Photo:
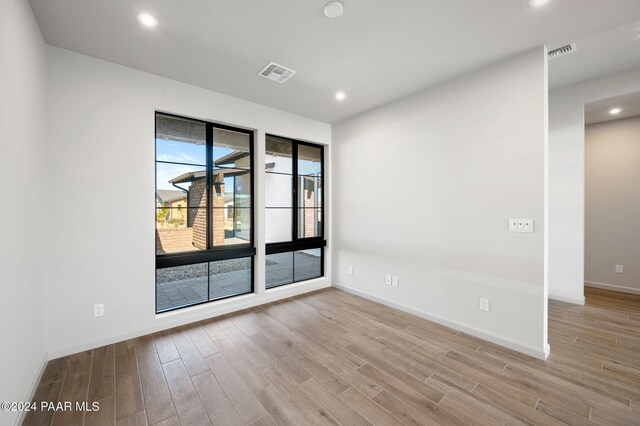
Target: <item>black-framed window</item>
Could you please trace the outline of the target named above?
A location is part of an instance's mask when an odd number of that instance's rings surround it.
[[[253,228],[253,132],[219,124],[156,112],[155,122],[156,174],[156,313],[164,312],[211,301],[253,292],[254,233]]]
[[[324,146],[294,140],[271,135],[266,135],[265,203],[266,259],[266,289],[324,276],[324,247],[326,243],[324,233]]]

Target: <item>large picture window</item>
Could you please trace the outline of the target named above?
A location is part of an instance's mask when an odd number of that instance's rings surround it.
[[[156,299],[156,312],[163,312],[253,291],[253,260],[255,253],[253,238],[253,132],[245,130],[161,113],[156,113],[156,120]]]
[[[324,276],[324,221],[323,188],[324,148],[318,145],[267,135],[266,140],[265,218],[266,226],[266,289]]]

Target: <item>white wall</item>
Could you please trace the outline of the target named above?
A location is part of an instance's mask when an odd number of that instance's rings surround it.
[[[0,209],[0,334],[0,401],[24,401],[31,393],[43,365],[45,351],[43,310],[44,302],[42,294],[45,283],[43,260],[46,255],[46,223],[49,213],[45,183],[49,176],[45,171],[46,146],[45,139],[44,43],[27,1],[19,0],[0,1],[0,168],[2,175],[0,182],[0,195],[3,205]],[[0,412],[0,424],[6,425],[18,421],[18,413]]]
[[[616,290],[640,293],[640,116],[586,126],[585,137],[586,147],[585,274],[585,280],[588,285],[595,285]],[[622,275],[615,272],[615,264],[624,266]]]
[[[334,282],[345,288],[541,358],[548,350],[546,331],[546,296],[544,264],[545,164],[547,105],[546,53],[541,47],[334,125],[332,162],[336,179],[333,208]],[[509,233],[508,218],[533,218],[535,231],[531,234]],[[491,299],[491,313],[481,312],[478,307],[480,296]],[[385,273],[399,276],[399,288],[385,285]],[[353,266],[353,275],[348,274],[348,265]]]
[[[584,303],[584,216],[585,212],[584,195],[585,163],[584,104],[588,102],[634,92],[640,90],[640,67],[631,70],[563,87],[550,91],[549,98],[549,284],[549,297],[576,303]]]
[[[288,241],[292,238],[291,215],[291,209],[278,209],[270,208],[265,212],[266,216],[265,219],[266,223],[265,230],[267,243]],[[291,187],[295,182],[291,176],[276,174],[265,174],[265,187],[270,189],[266,193],[266,205],[270,207],[292,207]],[[277,156],[265,154],[265,164],[271,163],[275,166],[268,171],[274,172],[291,174],[293,170],[291,157]]]
[[[330,279],[319,279],[268,291],[264,291],[264,138],[267,133],[327,144],[332,140],[330,125],[152,75],[53,47],[47,47],[50,128],[47,140],[51,154],[51,192],[56,194],[49,207],[52,237],[50,247],[55,259],[48,266],[47,273],[51,281],[46,295],[50,308],[47,318],[48,347],[53,357],[83,349],[268,301],[276,298],[330,285]],[[256,286],[258,293],[155,316],[154,160],[154,110],[163,111],[257,130],[255,172],[256,216],[255,221],[256,231]],[[105,303],[105,316],[94,320],[92,310],[95,303]],[[325,268],[330,277],[331,270],[329,263]]]

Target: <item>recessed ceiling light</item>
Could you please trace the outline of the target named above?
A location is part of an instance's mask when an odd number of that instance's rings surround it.
[[[138,21],[143,25],[150,28],[158,25],[158,21],[155,17],[148,13],[139,13],[137,16]]]
[[[539,7],[543,6],[548,3],[549,3],[550,0],[529,0],[529,5],[532,7]]]
[[[331,18],[335,18],[339,17],[343,14],[344,8],[343,4],[341,2],[337,1],[333,1],[325,5],[324,9],[324,13],[327,17]]]
[[[621,108],[614,108],[609,111],[609,113],[612,115],[616,115],[620,113],[622,111]]]
[[[341,101],[345,99],[346,98],[346,94],[343,92],[338,92],[335,94],[335,98],[339,101]]]

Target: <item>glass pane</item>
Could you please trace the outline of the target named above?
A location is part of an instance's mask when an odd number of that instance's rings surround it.
[[[298,209],[298,238],[309,238],[322,236],[322,210],[318,208],[306,208],[304,209]]]
[[[244,171],[239,173],[231,172],[227,169],[214,170],[213,201],[213,208],[232,207],[236,207],[251,208],[251,173]]]
[[[297,186],[298,208],[309,208],[322,207],[322,179],[314,176],[299,176],[297,180]]]
[[[322,249],[318,248],[319,249],[313,249],[294,252],[294,278],[295,282],[316,278],[321,276],[322,253]]]
[[[189,265],[159,269],[156,272],[156,311],[159,312],[200,303],[207,300],[208,272],[208,267],[207,263]]]
[[[213,246],[224,246],[250,243],[251,233],[251,210],[246,208],[236,208],[231,205],[227,207],[214,208],[212,213],[213,241]]]
[[[156,206],[170,208],[179,207],[202,208],[206,207],[206,168],[157,162],[156,165]]]
[[[206,127],[204,123],[196,122],[186,119],[171,117],[160,115],[156,115],[156,160],[191,164],[204,166],[206,163]]]
[[[321,176],[322,172],[322,149],[319,147],[314,147],[300,144],[298,147],[298,175],[308,175]]]
[[[231,296],[249,293],[252,291],[251,278],[251,258],[242,258],[211,262],[209,264],[209,274],[210,278],[209,295],[209,300],[213,300]]]
[[[249,134],[214,128],[213,131],[213,167],[250,169],[250,136]]]
[[[266,207],[292,207],[292,176],[280,174],[266,173],[265,176],[265,199]]]
[[[199,209],[167,208],[161,207],[156,209],[156,250],[158,254],[184,252],[206,249],[206,209]]]
[[[283,242],[292,241],[292,216],[291,209],[285,208],[267,208],[266,211],[265,223],[266,235],[266,243]]]
[[[291,174],[293,173],[292,162],[292,143],[290,140],[267,136],[266,139],[266,153],[265,160],[268,173],[269,172],[286,173]]]
[[[294,282],[293,281],[293,252],[283,253],[267,255],[266,258],[266,287],[267,289]]]

